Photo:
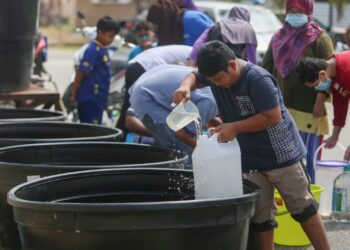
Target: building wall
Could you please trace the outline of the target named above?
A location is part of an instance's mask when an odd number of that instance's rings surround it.
[[[104,4],[95,4],[91,3],[91,0],[76,0],[76,5],[75,9],[81,11],[85,14],[88,27],[89,26],[94,26],[99,18],[105,15],[109,15],[117,20],[122,19],[127,19],[131,18],[136,15],[136,7],[132,0],[130,4],[127,3],[125,4],[108,3]],[[76,18],[75,23],[78,26],[80,26],[80,22]]]

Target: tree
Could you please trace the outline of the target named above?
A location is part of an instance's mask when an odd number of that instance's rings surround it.
[[[346,6],[349,2],[349,0],[329,0],[330,4],[332,4],[336,7],[337,13],[337,18],[338,20],[342,18],[344,15],[344,10]]]

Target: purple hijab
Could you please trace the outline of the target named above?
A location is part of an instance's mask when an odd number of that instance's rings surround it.
[[[228,18],[223,20],[219,21],[220,28],[223,39],[232,44],[252,44],[257,45],[257,40],[256,35],[254,30],[250,23],[250,15],[248,11],[244,8],[240,7],[233,7],[230,12]]]
[[[182,0],[184,5],[185,5],[186,9],[191,10],[198,10],[196,6],[195,5],[192,0]]]
[[[324,30],[320,28],[318,24],[310,20],[313,12],[313,0],[287,0],[286,5],[286,11],[293,7],[297,8],[303,11],[308,17],[308,23],[300,28],[294,28],[285,22],[283,27],[278,31],[275,34],[272,39],[272,43],[273,59],[276,68],[279,74],[284,78],[291,72],[294,67],[301,57],[306,47],[313,43]]]

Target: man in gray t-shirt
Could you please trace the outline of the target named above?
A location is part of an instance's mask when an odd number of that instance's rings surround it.
[[[188,56],[192,48],[191,46],[181,45],[167,45],[165,46],[160,46],[149,49],[141,53],[131,60],[130,61],[126,72],[125,81],[125,87],[127,92],[131,86],[132,86],[143,73],[155,67],[160,65],[173,64],[186,65]],[[129,132],[125,124],[126,120],[126,116],[127,110],[130,107],[128,91],[125,96],[119,118],[116,126],[123,131],[125,135]]]
[[[167,148],[176,149],[186,152],[190,157],[196,142],[196,132],[194,124],[192,123],[181,130],[176,132],[171,130],[166,123],[166,118],[173,109],[171,105],[172,101],[172,94],[179,86],[184,77],[193,70],[193,68],[179,65],[162,65],[154,68],[148,71],[141,76],[130,90],[130,101],[133,112],[154,135],[156,145]],[[191,95],[191,100],[197,107],[199,111],[202,125],[206,125],[211,119],[218,115],[218,111],[215,100],[209,87],[193,91]]]

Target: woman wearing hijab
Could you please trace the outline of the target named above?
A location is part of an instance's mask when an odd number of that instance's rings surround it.
[[[203,32],[201,36],[198,38],[193,46],[193,50],[189,56],[189,65],[194,66],[196,63],[197,57],[200,49],[205,42],[213,40],[219,40],[223,42],[233,49],[237,56],[250,62],[256,64],[256,56],[257,40],[255,32],[253,28],[250,23],[250,16],[249,11],[242,7],[233,7],[230,11],[228,19],[219,20],[214,26],[209,28]]]
[[[313,0],[287,0],[286,5],[286,16],[284,26],[274,34],[263,60],[262,66],[275,76],[279,83],[285,104],[297,124],[299,131],[307,149],[307,171],[311,178],[311,180],[314,184],[313,156],[317,148],[323,141],[323,136],[328,133],[328,122],[324,102],[328,97],[327,93],[310,88],[299,82],[295,67],[300,58],[304,56],[322,58],[326,59],[332,56],[334,51],[332,42],[327,33],[311,20],[311,16],[313,11]]]
[[[184,35],[183,26],[183,15],[186,9],[186,8],[182,0],[155,0],[150,7],[146,20],[158,26],[156,32],[158,39],[158,46],[176,44],[183,44],[183,33]]]

